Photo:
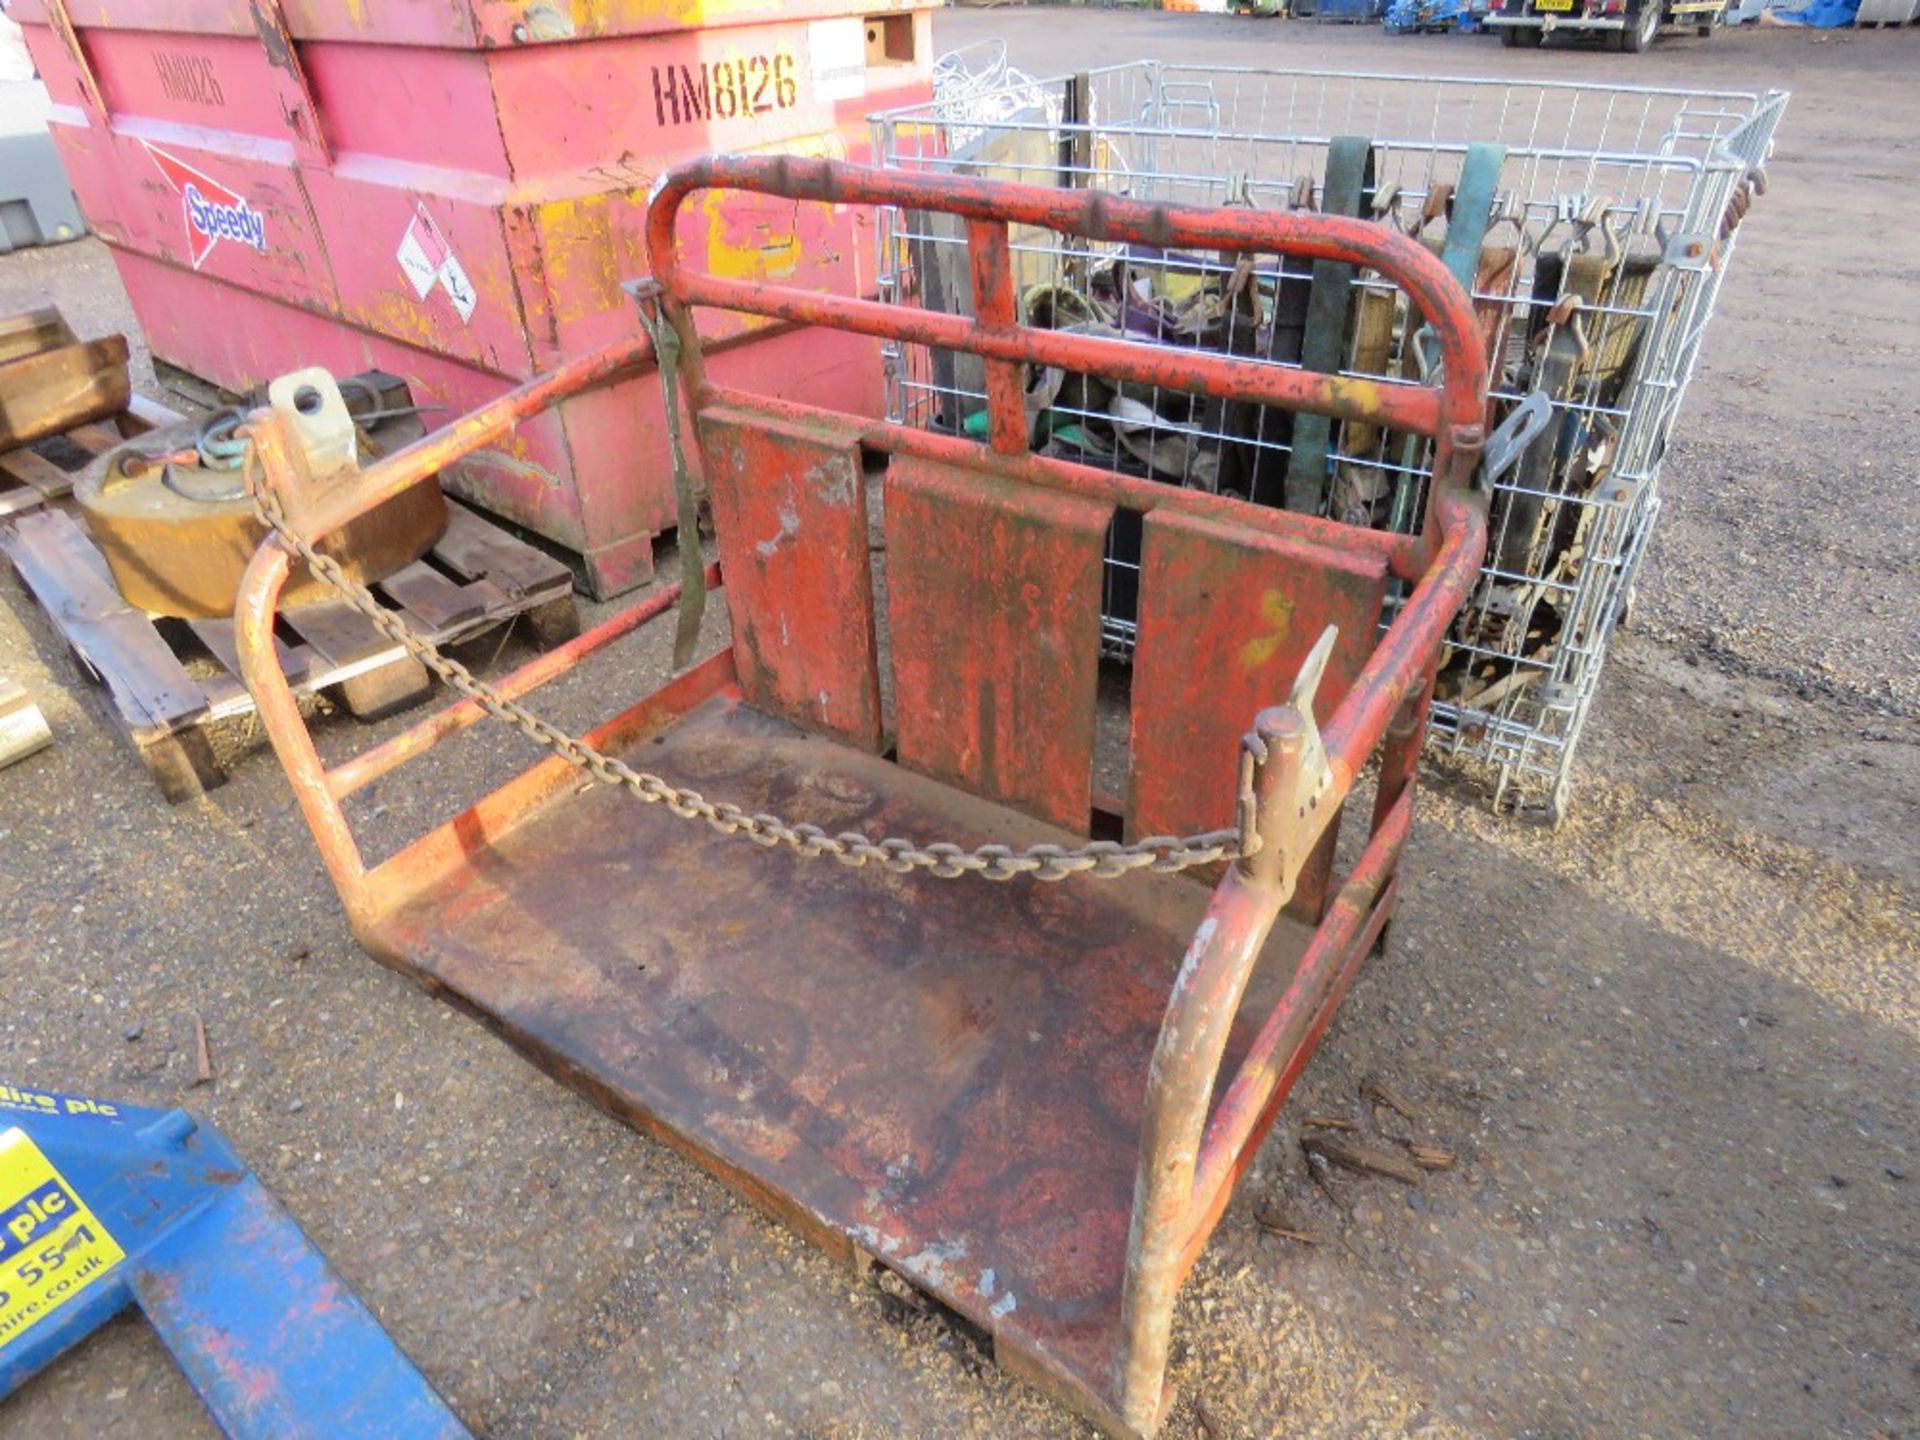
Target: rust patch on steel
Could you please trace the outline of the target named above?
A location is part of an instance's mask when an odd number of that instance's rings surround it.
[[[881,744],[881,715],[867,513],[856,425],[785,425],[754,414],[714,410],[701,415],[700,431],[742,687],[756,702],[801,724],[878,751]]]
[[[890,469],[885,510],[889,612],[898,752],[903,763],[1084,834],[1090,813],[1103,553],[1113,507],[902,456]]]
[[[292,38],[285,25],[277,4],[263,4],[261,0],[251,0],[250,13],[256,33],[261,42],[269,64],[279,69],[292,70],[295,64]]]
[[[955,884],[844,867],[744,845],[599,786],[540,808],[420,891],[369,937],[395,964],[487,1016],[540,1064],[686,1151],[744,1194],[837,1249],[856,1245],[995,1334],[997,1347],[1023,1353],[1109,1407],[1146,1070],[1177,965],[1209,892],[1181,877],[1138,876],[1124,887]],[[950,835],[960,841],[1072,841],[1067,834],[751,709],[731,690],[631,756],[671,779],[834,830]],[[1262,969],[1290,974],[1304,935],[1283,925]],[[1253,1039],[1249,1023],[1229,1047],[1235,1065]]]
[[[1300,663],[1329,623],[1341,632],[1314,707],[1322,724],[1334,713],[1374,646],[1387,571],[1377,557],[1300,542],[1161,509],[1144,519],[1140,611],[1132,699],[1132,765],[1128,811],[1129,835],[1176,833],[1231,824],[1239,741],[1257,710],[1285,701]],[[1317,920],[1324,902],[1337,835],[1331,826],[1297,883],[1291,904],[1297,916]]]

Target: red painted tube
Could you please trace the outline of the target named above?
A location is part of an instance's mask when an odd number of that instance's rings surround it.
[[[1388,820],[1390,813],[1415,784],[1420,755],[1424,747],[1440,656],[1438,649],[1403,704],[1390,721],[1380,748],[1371,825],[1376,832]]]
[[[235,644],[243,678],[342,901],[356,930],[369,920],[365,864],[339,805],[330,793],[325,772],[280,663],[274,628],[279,598],[291,569],[291,554],[271,537],[260,544],[242,577],[235,608]],[[269,421],[255,438],[267,474],[288,473],[292,468],[277,421]]]
[[[302,517],[306,539],[314,542],[505,434],[526,419],[575,394],[610,381],[652,359],[652,347],[645,335],[636,335],[567,361],[551,372],[535,378],[371,465],[349,491],[316,505]]]
[[[1007,224],[999,221],[971,220],[966,226],[976,324],[988,330],[1013,332],[1019,328],[1019,314]],[[985,385],[988,401],[989,438],[992,449],[1001,455],[1022,456],[1031,449],[1024,399],[1024,366],[1011,360],[992,359],[985,361]]]
[[[1029,327],[990,329],[965,316],[702,275],[689,275],[681,282],[686,303],[713,306],[982,356],[992,363],[1034,364],[1111,377],[1182,392],[1220,396],[1296,411],[1311,411],[1432,436],[1440,427],[1441,404],[1434,389],[1363,378],[1327,376],[1252,359]]]
[[[1440,260],[1414,240],[1373,222],[1315,214],[1148,204],[1098,191],[1064,190],[953,175],[881,170],[805,157],[720,155],[684,162],[659,178],[650,200],[647,227],[650,266],[669,297],[680,305],[710,305],[979,354],[988,359],[1050,364],[1194,392],[1352,418],[1434,436],[1444,449],[1477,442],[1482,431],[1484,343],[1467,298]],[[974,320],[906,307],[691,272],[681,266],[674,238],[679,207],[691,194],[706,189],[735,189],[821,203],[897,206],[953,214],[972,221],[1034,225],[1098,241],[1340,260],[1375,269],[1406,290],[1439,339],[1444,381],[1439,391],[1313,374],[1230,357]]]
[[[1180,1258],[1179,1273],[1184,1277],[1197,1262],[1246,1168],[1250,1165],[1289,1095],[1315,1052],[1377,940],[1391,918],[1397,900],[1400,881],[1396,873],[1380,893],[1370,915],[1347,946],[1307,1032],[1280,1075],[1267,1106],[1210,1202],[1202,1203],[1197,1190],[1195,1203],[1190,1211],[1191,1228]]]
[[[1257,1146],[1313,1048],[1309,1031],[1317,1014],[1331,1011],[1324,1003],[1334,978],[1350,961],[1382,894],[1394,876],[1411,821],[1411,796],[1404,793],[1372,837],[1300,960],[1291,982],[1272,1010],[1210,1120],[1195,1173],[1191,1214],[1202,1244],[1252,1148]]]
[[[1486,520],[1480,503],[1441,492],[1434,497],[1445,538],[1433,565],[1374,649],[1336,711],[1323,728],[1323,742],[1342,796],[1370,758],[1391,720],[1416,685],[1421,684],[1437,647],[1476,580],[1486,547]]]
[[[333,798],[340,801],[454,734],[460,733],[487,716],[487,712],[472,699],[463,699],[326,772]],[[518,699],[568,672],[587,657],[673,607],[681,592],[680,584],[662,587],[642,601],[491,683],[493,688],[507,699]],[[718,562],[706,565],[705,580],[710,589],[721,585]]]
[[[1152,1433],[1162,1401],[1161,1386],[1169,1352],[1171,1311],[1182,1277],[1179,1246],[1186,1233],[1206,1105],[1247,979],[1287,896],[1271,879],[1250,877],[1236,864],[1220,879],[1175,980],[1172,996],[1148,1069],[1148,1084],[1128,1246],[1129,1264],[1121,1320],[1122,1345],[1115,1369],[1122,1417],[1139,1432]]]

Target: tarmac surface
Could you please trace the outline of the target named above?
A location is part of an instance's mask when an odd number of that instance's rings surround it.
[[[1183,1294],[1176,1325],[1177,1440],[1299,1435],[1890,1437],[1920,1434],[1920,1226],[1914,1191],[1920,1088],[1920,472],[1915,466],[1920,146],[1920,33],[1754,31],[1666,41],[1642,57],[1279,21],[1096,10],[993,10],[939,14],[940,48],[1004,34],[1015,61],[1041,73],[1132,57],[1793,90],[1768,193],[1752,213],[1665,470],[1665,509],[1631,625],[1620,634],[1582,754],[1570,818],[1556,831],[1495,817],[1474,777],[1439,769],[1421,802],[1391,952],[1366,970]],[[490,1032],[370,961],[353,942],[278,768],[245,732],[229,737],[235,778],[201,803],[170,809],[147,780],[43,617],[9,574],[0,578],[0,671],[26,684],[56,730],[53,749],[0,774],[0,1079],[195,1111],[221,1127],[474,1430],[497,1436],[1072,1437],[1090,1428],[993,1367],[941,1321],[834,1266],[685,1163],[535,1070]],[[0,1406],[0,1437],[197,1437],[212,1425],[148,1331],[118,1321]],[[1363,1114],[1358,1087],[1384,1077],[1460,1162],[1411,1191],[1384,1179],[1310,1180],[1295,1142],[1302,1114]],[[480,730],[373,789],[357,812],[378,854],[528,762],[523,741]],[[134,326],[105,248],[93,241],[0,257],[0,314],[55,299],[84,335]],[[602,716],[661,676],[668,640],[653,626],[542,702],[568,725]],[[361,749],[370,731],[334,716],[316,727],[328,758]],[[205,1025],[217,1078],[195,1085],[194,1017]]]

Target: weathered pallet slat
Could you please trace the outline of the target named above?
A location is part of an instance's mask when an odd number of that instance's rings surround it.
[[[69,471],[32,448],[24,445],[0,451],[0,521],[71,493],[78,471]],[[72,427],[59,437],[44,437],[48,441],[63,439],[83,456],[98,457],[130,438],[181,421],[181,415],[161,403],[133,394],[117,416]],[[5,350],[7,321],[0,320],[0,353]]]
[[[97,457],[118,446],[126,438],[108,422],[102,421],[77,425],[64,432],[67,439],[92,455]]]
[[[467,623],[485,614],[489,608],[507,602],[506,592],[489,582],[461,585],[449,579],[426,561],[418,561],[386,578],[379,588],[400,607],[424,619],[430,628],[442,629]]]
[[[184,622],[198,640],[229,674],[239,675],[239,662],[232,621],[228,619],[197,619]],[[307,645],[292,649],[276,637],[276,650],[282,669],[291,684],[298,685],[311,671],[315,653]]]
[[[36,508],[43,503],[43,498],[38,492],[25,487],[8,490],[0,487],[0,522],[26,510]]]
[[[455,506],[446,532],[434,549],[435,558],[466,581],[489,580],[513,597],[559,594],[570,588],[571,574],[561,562],[521,542],[473,512]]]
[[[140,730],[173,728],[197,718],[207,708],[202,690],[146,616],[122,600],[102,558],[73,519],[58,511],[42,511],[22,516],[0,536],[0,543],[23,581],[89,669],[107,685],[129,726]]]
[[[135,434],[177,423],[182,417],[180,412],[138,393],[134,393],[130,397],[120,422],[124,429],[131,421],[132,429],[125,433]]]
[[[183,625],[219,668],[196,676],[153,620],[120,597],[103,558],[74,518],[59,510],[40,508],[0,528],[0,547],[70,646],[105,687],[114,717],[170,801],[184,800],[223,783],[227,775],[208,738],[212,723],[252,712],[252,701],[240,679],[231,621],[198,619]],[[578,631],[570,574],[564,566],[456,504],[452,552],[409,566],[396,593],[391,581],[381,586],[411,630],[436,643],[454,642],[524,615],[538,644],[549,645]],[[297,643],[276,641],[281,664],[298,694],[333,688],[353,715],[368,720],[419,701],[433,688],[427,671],[362,616],[336,601],[282,612],[282,620]],[[462,584],[441,571],[474,577]]]
[[[127,342],[123,336],[111,336],[101,340],[45,350],[0,363],[0,448],[11,449],[120,413],[131,397],[127,372]]]
[[[365,617],[340,601],[301,606],[281,613],[282,622],[302,637],[324,665],[340,674],[341,695],[351,713],[362,719],[374,719],[416,702],[431,691],[432,680],[423,666],[409,657]]]
[[[286,623],[321,657],[323,663],[337,668],[363,663],[385,652],[397,652],[395,644],[362,615],[342,602],[328,602],[283,612]]]
[[[50,306],[18,314],[0,317],[0,363],[6,362],[75,343],[77,337],[56,307]]]
[[[0,454],[0,471],[35,491],[40,498],[56,498],[71,492],[73,476],[35,452],[23,447]]]

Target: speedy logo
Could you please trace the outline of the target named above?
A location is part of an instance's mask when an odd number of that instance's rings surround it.
[[[218,243],[224,239],[238,242],[264,253],[264,216],[238,195],[178,158],[148,143],[142,142],[169,185],[180,195],[192,266],[197,271]]]

